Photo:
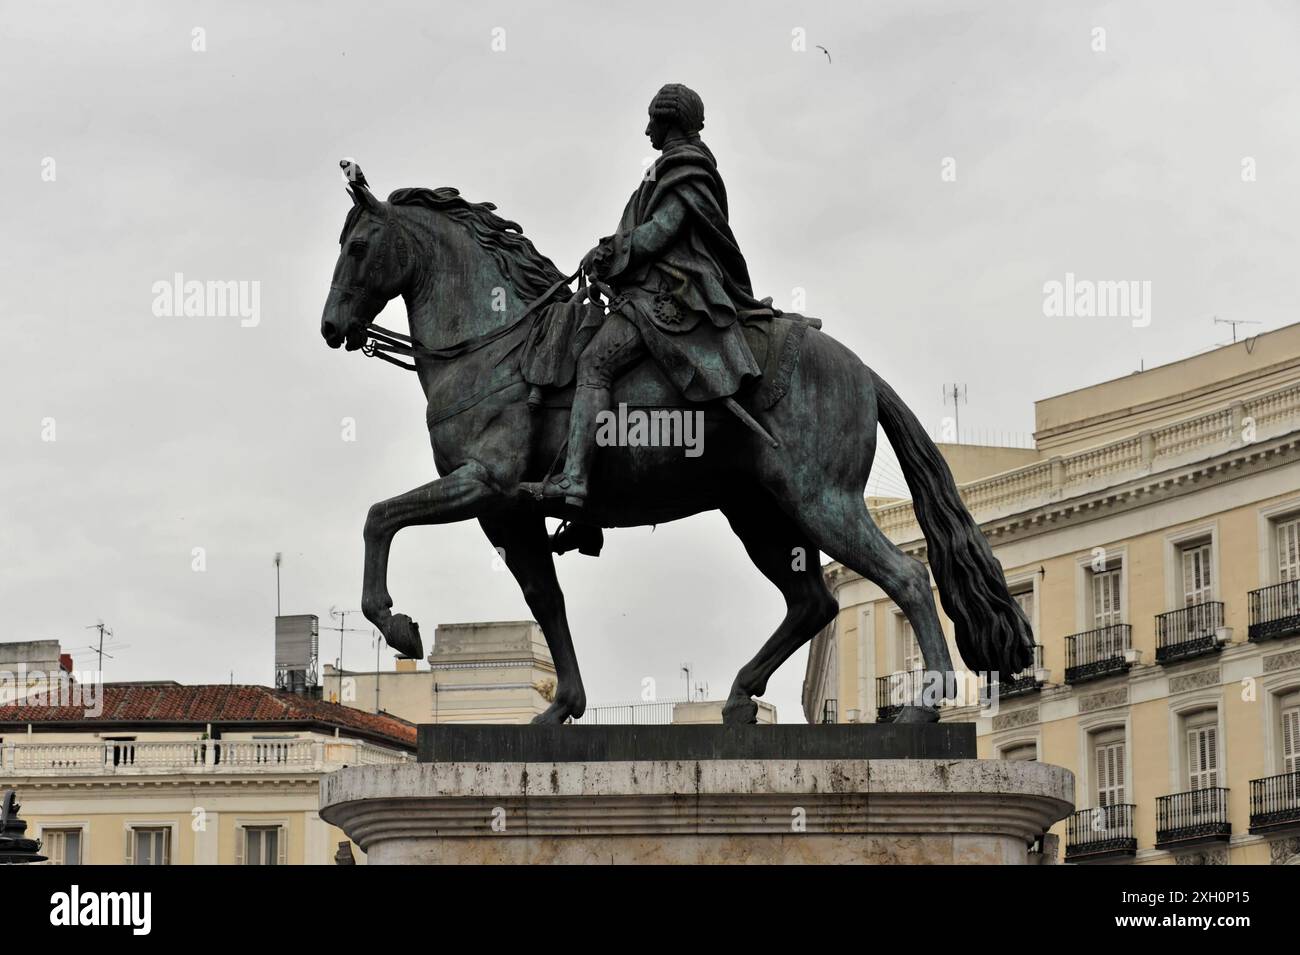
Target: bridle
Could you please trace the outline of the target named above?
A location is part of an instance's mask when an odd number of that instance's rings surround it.
[[[416,371],[418,367],[413,363],[404,362],[393,356],[399,355],[413,359],[435,361],[452,359],[474,352],[507,336],[528,321],[536,317],[539,307],[547,303],[558,290],[580,276],[579,270],[554,282],[549,288],[527,305],[516,320],[491,332],[470,338],[454,345],[440,348],[429,348],[415,341],[412,337],[383,327],[373,322],[364,327],[368,338],[361,350],[368,357],[377,357],[407,370]]]

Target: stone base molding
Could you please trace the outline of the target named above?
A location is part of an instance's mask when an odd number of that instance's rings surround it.
[[[370,864],[577,863],[655,864],[742,863],[840,863],[1025,864],[1039,859],[1028,851],[1050,826],[1074,809],[1074,778],[1066,769],[1037,763],[984,760],[879,759],[773,760],[710,759],[663,761],[433,763],[345,768],[324,778],[321,793],[321,817],[344,830],[366,853]]]

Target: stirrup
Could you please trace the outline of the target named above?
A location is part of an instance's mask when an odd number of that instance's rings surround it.
[[[550,538],[552,550],[556,555],[562,555],[576,548],[581,555],[598,557],[603,546],[603,530],[598,526],[572,522],[565,520]]]
[[[520,489],[532,495],[536,500],[563,498],[566,504],[575,507],[582,507],[585,503],[587,492],[585,484],[566,474],[551,476],[544,482],[526,482],[520,484]]]

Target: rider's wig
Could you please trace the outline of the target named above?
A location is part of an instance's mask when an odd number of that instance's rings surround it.
[[[652,100],[648,110],[650,117],[678,127],[688,133],[696,133],[704,127],[704,105],[699,95],[689,88],[681,84],[672,83],[664,85]]]

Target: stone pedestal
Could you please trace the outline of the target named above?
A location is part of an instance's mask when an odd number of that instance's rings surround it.
[[[1027,863],[1030,844],[1073,809],[1073,775],[1062,768],[1035,763],[977,760],[960,754],[974,749],[973,725],[943,724],[926,726],[618,727],[440,727],[421,738],[424,763],[347,768],[325,778],[321,791],[321,816],[344,831],[365,850],[371,864],[436,863]],[[903,747],[922,752],[921,758],[900,758],[889,751]],[[934,757],[944,750],[959,750],[956,756]],[[559,759],[537,759],[551,749]]]

